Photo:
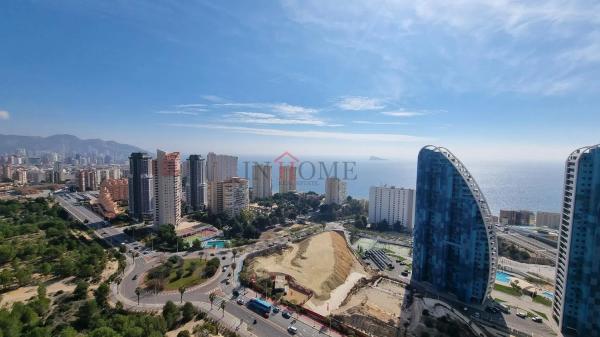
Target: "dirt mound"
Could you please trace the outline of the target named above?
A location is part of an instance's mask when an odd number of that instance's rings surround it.
[[[301,285],[314,291],[315,299],[322,301],[328,300],[333,290],[344,284],[350,274],[354,272],[367,275],[359,262],[348,247],[342,234],[335,232],[325,232],[306,239],[296,244],[281,253],[265,257],[258,257],[251,262],[250,267],[257,274],[265,274],[273,272],[284,273],[293,277]]]

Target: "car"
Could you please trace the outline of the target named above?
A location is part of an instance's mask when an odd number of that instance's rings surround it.
[[[541,323],[543,320],[542,318],[538,316],[535,316],[531,318],[532,320],[533,321],[537,323]]]
[[[281,315],[286,319],[292,318],[291,317],[291,313],[287,311],[283,311]]]
[[[468,309],[469,308],[465,307],[464,306],[463,311],[467,312],[465,311],[468,311]]]
[[[241,298],[237,299],[237,304],[242,305],[246,304],[245,303],[245,301]]]
[[[222,260],[225,260],[226,258],[226,256],[222,256]]]
[[[232,293],[234,297],[238,297],[240,294],[239,290],[235,289],[234,289]]]
[[[280,308],[275,306],[275,307],[272,308],[272,312],[276,314],[276,313],[280,312]]]
[[[287,328],[287,330],[288,332],[293,335],[294,334],[296,334],[298,330],[297,328],[291,325]]]
[[[229,285],[231,283],[230,279],[226,279],[225,282],[226,285]]]
[[[517,312],[516,315],[517,316],[521,318],[526,318],[527,316],[528,315],[524,312]]]
[[[222,272],[226,272],[227,270],[227,266],[225,266],[222,268]]]
[[[136,280],[138,276],[137,274],[133,276],[132,279],[132,280]]]
[[[493,313],[498,313],[499,311],[499,309],[495,307],[491,307],[489,306],[484,309],[488,312]]]
[[[210,253],[210,256],[215,256],[215,254],[214,253]]]
[[[401,274],[402,276],[406,277],[410,274],[406,271],[403,271]]]

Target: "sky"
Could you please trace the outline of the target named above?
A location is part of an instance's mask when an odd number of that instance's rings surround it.
[[[47,135],[68,133],[84,138],[108,139],[152,149],[204,153],[210,151],[243,155],[274,155],[285,151],[304,156],[415,158],[420,147],[429,144],[446,146],[463,159],[561,161],[575,148],[600,142],[600,5],[597,1],[429,0],[397,1],[386,0],[156,1],[15,1],[0,1],[0,134]]]

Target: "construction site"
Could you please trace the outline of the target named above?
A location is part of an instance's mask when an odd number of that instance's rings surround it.
[[[405,291],[404,285],[399,282],[380,276],[377,271],[364,264],[354,253],[342,232],[326,231],[309,237],[266,255],[252,258],[248,263],[249,272],[259,279],[272,278],[274,289],[284,291],[283,299],[323,316],[332,316],[338,322],[357,331],[368,333],[379,332],[381,336],[393,335],[399,325],[399,318]]]

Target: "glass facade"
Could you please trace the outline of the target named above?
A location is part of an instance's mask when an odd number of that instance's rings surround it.
[[[451,152],[444,148],[429,146],[420,151],[418,159],[416,195],[416,208],[413,247],[413,280],[428,285],[438,292],[453,295],[462,302],[476,304],[483,304],[489,296],[494,282],[497,257],[497,243],[490,212],[484,197],[472,176],[464,166]]]
[[[565,171],[565,184],[556,271],[556,286],[552,316],[565,336],[600,336],[600,145],[575,150],[567,159]]]

